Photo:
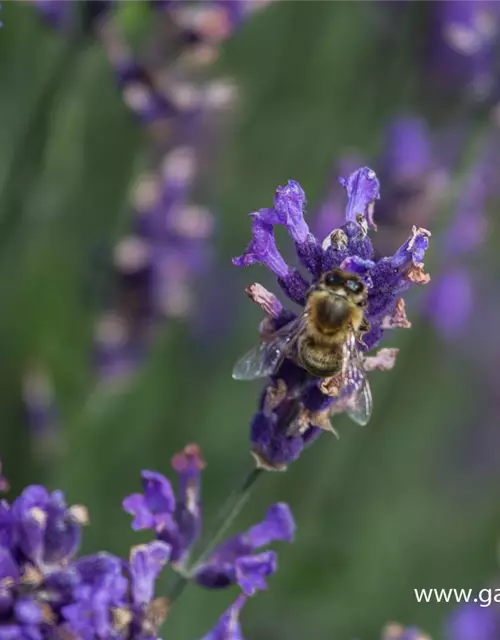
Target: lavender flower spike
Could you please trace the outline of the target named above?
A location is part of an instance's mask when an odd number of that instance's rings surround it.
[[[289,180],[288,187],[278,189],[274,208],[260,210],[257,215],[260,227],[253,226],[253,239],[243,256],[232,261],[236,266],[245,266],[259,262],[270,269],[277,277],[278,284],[290,300],[304,307],[310,289],[325,273],[338,268],[359,275],[367,289],[367,301],[363,315],[369,328],[357,342],[362,361],[366,359],[366,371],[378,368],[385,370],[394,362],[394,351],[389,358],[382,354],[372,357],[363,353],[377,347],[386,329],[410,326],[401,294],[412,284],[425,284],[430,279],[424,270],[423,260],[428,247],[430,232],[415,225],[408,240],[391,256],[374,260],[374,250],[368,235],[368,228],[376,229],[372,210],[379,197],[379,182],[373,170],[363,167],[341,181],[347,192],[345,222],[339,229],[332,229],[323,244],[311,234],[303,218],[304,194],[298,183]],[[292,349],[277,369],[273,371],[262,393],[257,411],[252,419],[250,431],[251,449],[258,467],[270,470],[284,470],[290,462],[298,458],[303,449],[325,431],[334,431],[330,421],[333,414],[351,410],[352,395],[360,381],[355,379],[347,386],[341,374],[330,378],[314,377],[298,364]],[[258,303],[269,317],[261,323],[261,334],[264,340],[296,317],[295,313],[285,308],[272,294],[255,283],[247,291],[251,299]],[[275,245],[273,226],[282,223],[292,236],[299,259],[313,277],[307,280],[300,271],[288,267]],[[272,246],[272,256],[279,256],[279,269],[275,265],[268,248]]]
[[[238,584],[247,596],[266,588],[266,578],[277,570],[277,561],[275,552],[261,549],[276,541],[292,541],[295,528],[293,517],[288,506],[280,503],[270,506],[264,520],[243,533],[233,536],[215,548],[207,560],[188,571],[186,565],[190,550],[198,538],[201,530],[200,473],[204,465],[198,445],[190,444],[172,459],[172,465],[179,475],[179,490],[176,497],[169,482],[162,474],[150,471],[143,472],[143,493],[129,495],[123,502],[124,509],[135,517],[132,524],[134,529],[148,529],[154,532],[156,538],[169,546],[172,566],[191,577],[197,584],[207,588],[222,588]]]
[[[86,509],[80,505],[68,507],[61,491],[50,492],[43,486],[34,485],[28,487],[10,504],[4,499],[0,503],[0,638],[17,640],[40,640],[44,638],[66,638],[130,640],[157,640],[159,627],[166,617],[168,604],[164,598],[154,598],[154,583],[170,556],[170,546],[158,540],[132,549],[129,562],[106,552],[77,558],[82,526],[87,520]]]

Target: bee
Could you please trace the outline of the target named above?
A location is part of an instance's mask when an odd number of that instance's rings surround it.
[[[304,313],[273,333],[238,361],[233,370],[233,379],[248,380],[274,375],[286,357],[292,359],[314,377],[323,378],[338,377],[338,392],[347,413],[353,420],[362,425],[367,424],[371,414],[372,402],[369,384],[365,374],[360,353],[361,336],[370,328],[364,316],[364,311],[367,304],[367,287],[357,274],[338,269],[332,269],[324,274],[307,292]]]

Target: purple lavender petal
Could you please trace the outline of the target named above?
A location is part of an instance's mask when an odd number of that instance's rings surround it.
[[[362,277],[367,284],[371,283],[370,275],[371,271],[375,266],[375,261],[362,259],[356,256],[352,256],[347,258],[341,263],[340,268],[346,271],[354,273]]]
[[[243,254],[232,261],[235,266],[249,266],[255,264],[262,264],[278,276],[279,278],[286,279],[289,271],[287,264],[277,249],[272,225],[263,221],[259,212],[250,214],[252,221],[252,240]]]
[[[375,201],[380,198],[380,185],[375,172],[367,166],[351,174],[347,179],[341,178],[340,182],[346,190],[348,199],[345,216],[346,222],[354,222],[359,223],[360,219],[365,221],[369,228],[377,229],[373,219],[373,210]]]
[[[143,483],[143,494],[133,494],[124,499],[122,503],[123,509],[135,517],[131,526],[136,530],[146,528],[154,530],[159,539],[171,546],[171,562],[177,562],[185,552],[182,536],[175,516],[176,506],[175,496],[170,483],[163,475],[152,471],[143,471],[141,475]]]
[[[144,494],[132,494],[123,500],[122,506],[124,510],[134,516],[132,526],[133,530],[153,529],[157,534],[178,536],[177,525],[174,520],[175,504],[175,497],[170,482],[161,474],[151,471],[143,471],[141,474]]]
[[[20,576],[19,568],[12,555],[8,550],[4,548],[0,548],[0,584],[7,583],[9,578],[16,582]]]
[[[41,605],[28,597],[18,599],[14,607],[14,614],[17,621],[25,625],[39,625],[42,621],[43,617]]]
[[[242,608],[246,600],[246,596],[239,596],[235,602],[231,606],[221,617],[213,630],[204,636],[202,640],[244,640],[239,621],[239,616]]]
[[[296,244],[300,246],[306,241],[310,234],[309,228],[304,218],[304,209],[306,205],[306,201],[305,194],[299,183],[293,180],[289,180],[286,186],[277,188],[274,200],[274,209],[269,210],[275,214],[274,224],[278,223],[284,225]]]
[[[430,233],[426,230],[421,228],[413,227],[412,233],[410,237],[396,252],[390,261],[392,268],[396,270],[399,274],[403,274],[407,269],[413,265],[419,265],[423,263],[424,257],[429,245],[429,241]]]
[[[276,572],[277,568],[277,556],[275,552],[269,551],[253,556],[245,556],[236,560],[236,579],[244,594],[248,596],[253,596],[257,590],[267,590],[267,585],[266,578]]]
[[[158,576],[170,558],[171,549],[169,545],[162,542],[157,541],[144,545],[135,546],[131,551],[130,560],[130,569],[132,577],[132,595],[134,603],[138,605],[144,605],[151,601],[154,595],[155,582]]]
[[[341,159],[329,177],[329,184],[324,198],[313,217],[314,223],[314,232],[317,238],[321,240],[326,238],[336,229],[340,228],[345,222],[345,191],[339,183],[337,175],[351,175],[361,164],[358,157],[354,155],[347,155]]]
[[[72,558],[79,548],[81,535],[80,529],[86,515],[84,509],[68,508],[61,491],[55,491],[50,494],[44,487],[33,485],[24,490],[20,497],[15,500],[12,506],[12,515],[15,520],[19,544],[24,554],[38,567],[62,565]]]
[[[74,562],[74,568],[78,574],[84,586],[90,586],[96,589],[108,589],[114,592],[115,597],[119,597],[127,586],[122,576],[123,561],[109,553],[105,552],[102,552],[79,558]]]
[[[156,522],[154,516],[147,506],[145,498],[142,494],[135,493],[128,496],[122,501],[122,508],[128,513],[134,516],[131,526],[133,530],[153,529]]]
[[[43,565],[44,541],[45,532],[47,524],[47,516],[46,509],[49,499],[49,493],[44,487],[33,485],[24,490],[20,497],[15,500],[12,506],[12,513],[16,521],[19,541],[22,551],[36,565]]]
[[[290,509],[286,503],[278,503],[273,505],[268,509],[265,519],[260,523],[252,527],[247,533],[250,543],[254,549],[265,546],[277,540],[293,542],[294,534],[296,526]]]
[[[179,533],[182,538],[182,544],[185,550],[189,549],[199,537],[202,522],[200,490],[200,475],[205,466],[200,449],[195,443],[187,446],[172,459],[172,466],[179,476],[179,487],[175,515],[179,528]]]
[[[45,535],[45,542],[44,561],[51,565],[63,564],[73,557],[76,553],[80,545],[81,539],[81,525],[87,523],[87,517],[86,510],[80,507],[71,509],[67,507],[63,493],[59,491],[53,491],[50,496],[50,500],[47,506],[47,519]]]
[[[105,639],[103,638],[113,637],[112,621],[110,609],[111,602],[107,592],[102,590],[95,592],[89,592],[86,598],[82,596],[75,602],[62,608],[61,613],[68,629],[75,637],[88,639],[93,638]]]
[[[144,496],[148,507],[152,513],[156,514],[169,513],[173,513],[175,506],[175,496],[170,482],[162,474],[151,471],[143,471],[141,474]]]

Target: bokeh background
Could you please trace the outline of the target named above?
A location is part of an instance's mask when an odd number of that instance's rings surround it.
[[[284,473],[268,474],[261,480],[236,524],[238,530],[258,520],[272,501],[288,501],[299,523],[296,543],[279,548],[280,568],[268,592],[250,602],[242,617],[247,638],[376,639],[387,620],[418,625],[438,639],[453,604],[416,604],[413,588],[482,588],[495,576],[500,528],[499,473],[500,305],[496,176],[500,166],[496,105],[500,95],[496,62],[499,4],[476,2],[271,2],[245,14],[242,3],[195,2],[214,9],[196,37],[176,23],[166,3],[116,2],[107,14],[105,2],[3,2],[0,36],[0,375],[1,456],[14,493],[33,481],[64,489],[70,501],[88,505],[92,522],[85,535],[85,550],[107,549],[121,553],[140,540],[120,506],[123,497],[138,488],[141,468],[169,471],[170,457],[187,442],[198,442],[208,463],[203,480],[204,512],[209,519],[251,466],[247,432],[261,385],[231,380],[232,363],[256,340],[261,313],[243,294],[252,281],[272,282],[263,269],[239,270],[230,264],[250,239],[248,212],[271,205],[275,187],[294,177],[308,195],[310,225],[325,201],[336,216],[344,203],[332,176],[356,156],[380,171],[382,199],[376,211],[380,250],[392,253],[418,223],[434,233],[426,266],[433,281],[411,293],[406,305],[413,329],[392,332],[383,345],[401,348],[395,370],[371,374],[375,415],[364,430],[339,417],[340,441],[326,435]],[[187,219],[185,238],[176,226],[165,245],[138,221],[151,193],[145,171],[169,194],[175,187],[156,173],[165,152],[187,144],[199,166],[187,200],[208,209]],[[201,637],[233,596],[189,588],[168,618],[165,636],[185,640]],[[127,75],[118,64],[126,54],[151,76]],[[389,132],[401,116],[417,130],[406,135]],[[170,91],[175,109],[150,95]],[[150,261],[165,258],[150,284]]]

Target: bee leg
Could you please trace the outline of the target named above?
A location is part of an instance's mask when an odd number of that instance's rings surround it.
[[[365,333],[370,329],[370,325],[366,319],[364,317],[358,329],[359,333]]]

